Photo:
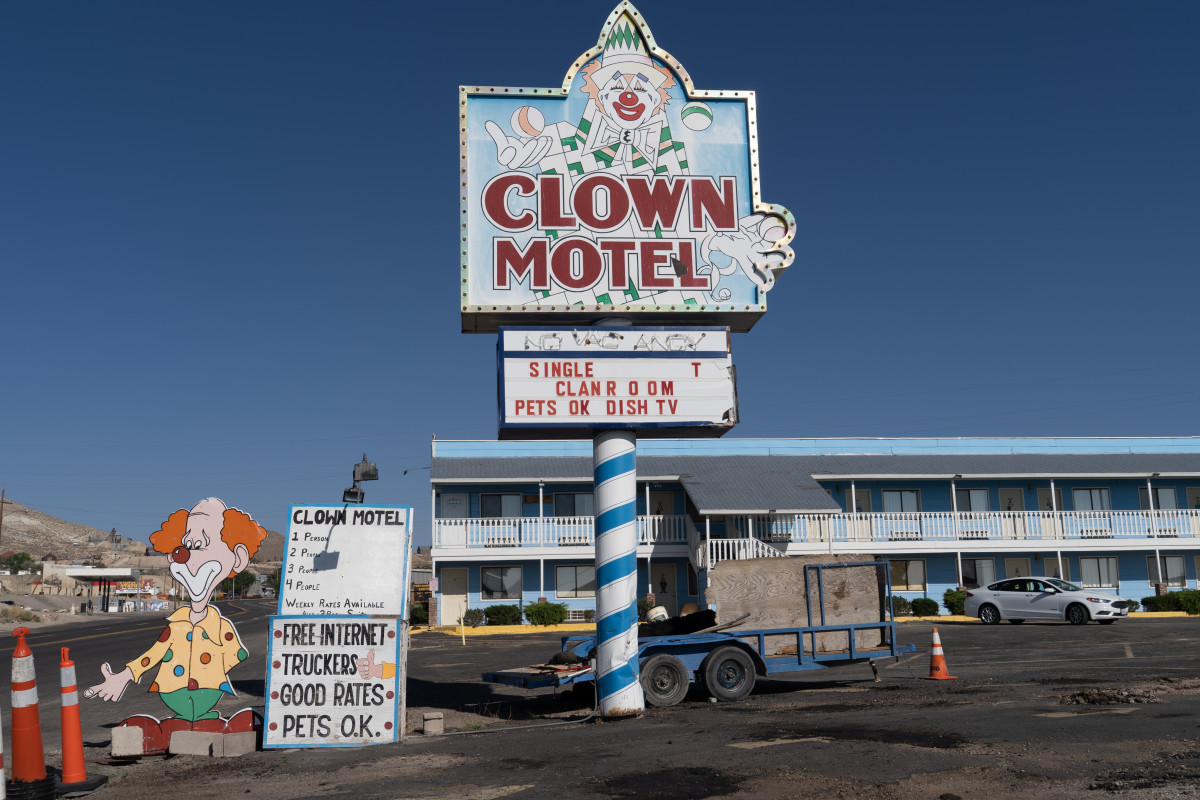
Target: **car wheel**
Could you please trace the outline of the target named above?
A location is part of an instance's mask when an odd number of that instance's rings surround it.
[[[753,689],[756,677],[752,660],[744,651],[736,647],[726,646],[715,651],[706,658],[702,667],[706,688],[713,697],[720,701],[738,701],[748,696]]]
[[[1079,625],[1086,624],[1089,618],[1088,611],[1081,605],[1077,604],[1073,604],[1066,610],[1066,618],[1068,622],[1073,625]]]
[[[1026,621],[1023,619],[1011,619],[1008,621],[1012,624],[1020,624],[1022,623]]]
[[[679,659],[669,654],[661,653],[649,657],[640,667],[640,682],[647,702],[654,706],[665,707],[676,705],[684,699],[688,690],[689,680],[686,668]]]
[[[985,624],[993,625],[999,623],[1001,618],[997,608],[992,605],[982,605],[978,611],[979,619]]]
[[[1098,623],[1102,625],[1109,625],[1113,624],[1117,620],[1111,619],[1107,619],[1103,620],[1098,620]]]

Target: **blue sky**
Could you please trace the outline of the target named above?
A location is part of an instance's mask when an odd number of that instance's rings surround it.
[[[576,56],[593,45],[614,3],[428,3],[415,8],[396,2],[25,2],[0,3],[0,341],[4,342],[0,476],[9,498],[65,519],[143,539],[172,511],[214,494],[281,531],[291,502],[337,502],[363,452],[379,464],[381,480],[366,486],[368,502],[415,505],[417,542],[428,542],[428,472],[429,438],[495,438],[495,336],[461,334],[457,304],[458,84],[557,87]],[[1186,435],[1196,433],[1200,391],[1194,299],[1200,292],[1200,105],[1196,101],[1200,5],[1193,2],[796,2],[738,16],[729,2],[637,2],[658,43],[683,63],[698,88],[757,91],[763,200],[785,204],[797,218],[796,261],[769,296],[769,312],[750,334],[734,336],[743,437],[850,436]]]

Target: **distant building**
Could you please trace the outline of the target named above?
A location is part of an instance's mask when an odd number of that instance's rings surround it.
[[[982,586],[1005,577],[1046,574],[1137,599],[1165,589],[1200,588],[1200,437],[1114,438],[913,439],[641,440],[637,452],[638,591],[674,613],[687,601],[703,603],[707,572],[723,560],[835,553],[866,553],[889,561],[892,589],[899,597],[941,600],[946,588]],[[434,441],[431,468],[434,605],[430,619],[452,625],[464,609],[547,600],[566,604],[576,620],[595,607],[592,445],[587,441]]]

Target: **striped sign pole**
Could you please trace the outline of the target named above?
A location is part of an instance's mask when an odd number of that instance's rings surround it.
[[[644,709],[644,697],[638,678],[638,620],[636,599],[637,579],[636,547],[637,543],[636,514],[636,436],[633,432],[620,430],[601,433],[594,440],[593,465],[594,469],[595,549],[597,605],[597,675],[600,716],[613,718],[640,714]]]

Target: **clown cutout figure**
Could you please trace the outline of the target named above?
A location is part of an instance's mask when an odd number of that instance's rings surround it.
[[[467,95],[477,110],[467,112],[468,127],[482,114],[486,138],[465,141],[472,175],[465,196],[473,251],[491,249],[492,286],[471,284],[469,295],[485,303],[511,304],[515,296],[497,294],[526,279],[534,298],[523,302],[556,310],[578,308],[709,310],[757,307],[791,260],[795,221],[786,209],[758,202],[757,153],[752,92],[695,92],[683,67],[656,46],[638,12],[626,1],[613,12],[596,49],[583,56],[561,90],[475,90]],[[485,144],[494,144],[491,169],[481,161]],[[515,171],[538,177],[536,184],[511,177]],[[527,102],[507,116],[506,102]],[[655,240],[656,252],[642,248],[645,240]],[[511,96],[515,91],[534,96],[528,100]],[[483,211],[476,225],[475,208]]]
[[[248,657],[234,627],[211,603],[212,595],[222,581],[243,571],[265,537],[265,530],[248,515],[214,498],[204,499],[189,510],[178,510],[149,538],[153,549],[168,556],[170,573],[182,587],[189,602],[171,615],[156,642],[145,652],[114,673],[107,663],[101,666],[103,681],[87,690],[86,696],[117,702],[130,684],[139,683],[144,674],[158,668],[148,691],[156,693],[175,715],[160,723],[152,717],[137,716],[122,723],[142,727],[146,732],[147,752],[153,752],[152,739],[175,730],[187,729],[228,732],[230,720],[222,719],[214,707],[223,695],[235,695],[227,673]],[[253,730],[254,715],[247,711],[235,716],[249,715],[234,727]]]

